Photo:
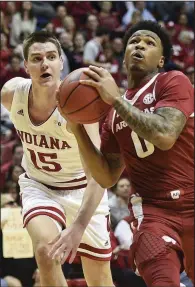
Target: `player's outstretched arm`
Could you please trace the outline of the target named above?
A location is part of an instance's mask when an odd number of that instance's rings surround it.
[[[11,110],[12,103],[15,90],[18,84],[23,78],[19,77],[16,77],[10,80],[5,83],[1,90],[1,102],[5,108],[9,111]]]

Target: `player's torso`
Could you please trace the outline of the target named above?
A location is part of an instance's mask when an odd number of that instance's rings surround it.
[[[80,159],[77,143],[73,134],[69,133],[66,129],[66,121],[60,114],[57,107],[48,119],[42,124],[38,125],[34,125],[29,117],[28,104],[28,97],[31,84],[31,80],[25,80],[22,87],[15,92],[11,113],[11,118],[23,145],[24,153],[22,164],[26,171],[28,176],[40,182],[57,187],[72,186],[72,183],[67,183],[65,182],[75,180],[81,178],[80,184],[86,183],[86,181],[82,165]]]
[[[185,156],[178,159],[185,143],[179,142],[184,140],[186,132],[188,137],[193,137],[192,130],[193,120],[188,124],[181,137],[172,149],[167,151],[163,151],[154,146],[153,144],[139,137],[135,132],[131,130],[123,119],[113,110],[110,120],[112,130],[120,146],[126,165],[128,171],[131,176],[132,185],[141,193],[146,191],[151,192],[156,191],[171,190],[178,187],[177,177],[181,176],[182,180],[188,185],[188,172],[180,168],[180,162],[185,160]],[[132,91],[130,90],[125,93],[124,97],[129,103],[145,113],[153,113],[158,100],[157,81],[163,74],[158,74],[152,78],[149,82],[140,89]],[[191,159],[188,164],[189,164],[191,168]],[[191,169],[189,179],[191,177]],[[194,139],[189,138],[190,141]]]

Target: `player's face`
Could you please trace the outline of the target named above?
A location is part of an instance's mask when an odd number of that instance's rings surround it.
[[[25,60],[25,65],[27,73],[29,73],[30,76],[33,82],[41,86],[51,87],[51,86],[56,84],[60,79],[60,70],[62,69],[63,65],[61,57],[60,57],[56,46],[51,42],[48,42],[44,43],[35,43],[30,46],[29,51],[28,58],[26,62]]]
[[[151,73],[157,70],[157,68],[162,68],[164,64],[164,57],[162,56],[163,50],[160,38],[154,33],[150,31],[146,30],[139,30],[134,33],[129,39],[127,45],[125,53],[125,62],[128,73],[137,72]]]

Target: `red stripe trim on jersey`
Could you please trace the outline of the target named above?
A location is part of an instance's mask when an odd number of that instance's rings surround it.
[[[87,250],[93,252],[97,254],[108,254],[112,252],[112,248],[111,247],[108,249],[102,249],[96,248],[84,243],[81,243],[78,248],[86,249]]]
[[[56,187],[44,184],[44,186],[45,186],[50,189],[53,190],[75,190],[84,188],[88,185],[86,184],[79,185],[77,186],[63,187]]]
[[[28,217],[26,221],[24,219],[24,223],[23,227],[26,227],[27,223],[33,218],[40,215],[46,215],[54,219],[58,222],[60,223],[65,227],[66,227],[65,222],[66,221],[62,221],[61,218],[60,218],[56,215],[53,214],[48,211],[49,212],[45,211],[46,212],[42,211],[37,211],[37,212]]]
[[[46,187],[52,190],[75,190],[84,188],[87,186],[87,182],[86,184],[83,184],[75,186],[63,187],[65,186],[61,187],[58,187],[47,185],[43,183],[40,184],[42,184]],[[28,174],[25,174],[25,178],[31,179],[26,175]],[[84,180],[86,178],[85,176]],[[66,183],[68,183],[67,181]]]
[[[83,176],[83,177],[72,180],[64,182],[55,182],[58,183],[69,183],[82,181],[87,179],[86,176]]]
[[[32,212],[36,210],[44,209],[46,211],[48,210],[49,213],[49,210],[53,211],[59,214],[64,220],[66,223],[66,219],[64,213],[60,210],[52,206],[37,206],[39,207],[35,207],[31,209],[26,213],[25,214],[23,218],[23,223],[25,219],[27,215],[28,215]],[[40,212],[42,212],[41,210]]]
[[[81,252],[78,251],[77,254],[79,256],[87,257],[87,258],[98,261],[110,261],[111,260],[111,256],[104,258],[91,255],[87,253]]]

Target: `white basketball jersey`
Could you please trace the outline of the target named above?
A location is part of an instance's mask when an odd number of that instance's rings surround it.
[[[18,84],[14,94],[10,116],[11,119],[23,144],[24,155],[23,156],[22,165],[25,170],[28,177],[47,185],[60,188],[61,187],[66,187],[72,189],[76,186],[79,187],[87,183],[85,175],[80,158],[77,142],[73,134],[69,133],[66,128],[66,121],[60,114],[57,107],[47,121],[39,125],[35,125],[31,122],[28,111],[28,103],[29,93],[32,83],[31,79],[22,79]]]

